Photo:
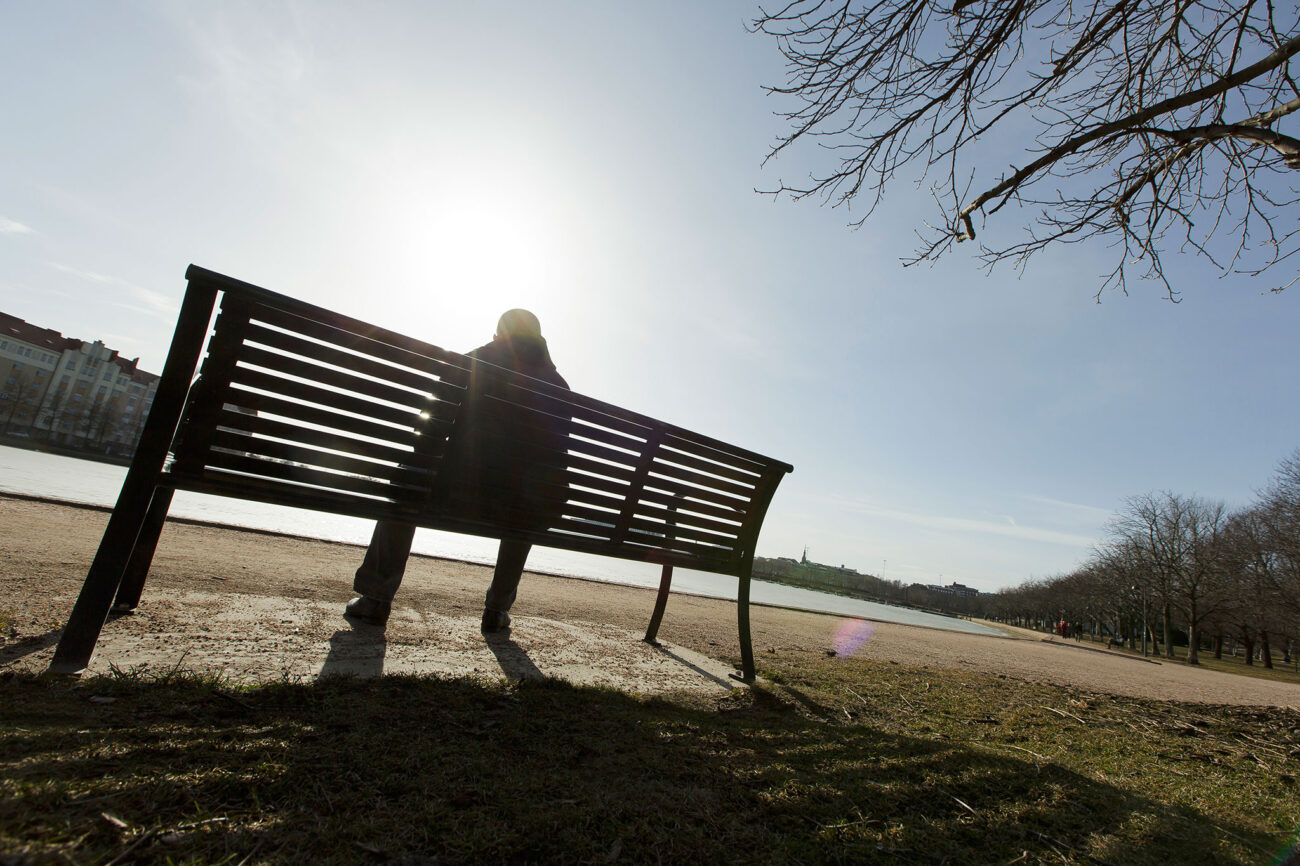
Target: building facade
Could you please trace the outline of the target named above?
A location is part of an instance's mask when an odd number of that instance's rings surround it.
[[[11,438],[30,438],[73,449],[126,457],[135,450],[160,377],[138,368],[138,359],[127,360],[99,341],[87,342],[30,323],[0,311],[0,433]]]

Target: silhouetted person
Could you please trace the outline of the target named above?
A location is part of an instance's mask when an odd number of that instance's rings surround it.
[[[549,515],[548,494],[554,499],[554,484],[562,482],[559,459],[570,422],[491,399],[490,391],[502,381],[477,363],[470,370],[466,400],[448,438],[432,506],[450,516],[526,530],[544,529]],[[346,605],[345,616],[380,626],[386,622],[409,557],[415,524],[385,519],[376,524],[366,555],[354,578],[354,590],[361,594]],[[493,341],[468,353],[475,361],[502,367],[568,390],[568,385],[551,360],[537,317],[527,310],[513,309],[500,316]],[[493,579],[486,595],[481,627],[486,633],[506,628],[531,544],[504,538],[500,543]]]

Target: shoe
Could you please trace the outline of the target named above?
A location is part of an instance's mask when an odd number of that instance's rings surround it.
[[[482,619],[481,626],[482,633],[492,633],[510,629],[511,618],[507,612],[485,608]]]
[[[391,602],[377,599],[363,595],[352,599],[345,607],[344,616],[374,625],[382,626],[386,624],[391,611]]]

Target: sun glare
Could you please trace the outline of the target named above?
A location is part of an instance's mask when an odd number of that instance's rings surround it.
[[[499,314],[515,306],[536,311],[545,326],[552,308],[565,303],[555,295],[554,272],[565,269],[569,254],[562,225],[541,196],[526,189],[499,190],[449,189],[443,184],[416,183],[391,194],[383,211],[383,228],[371,227],[372,254],[387,273],[388,297],[373,299],[405,331],[456,351],[467,351],[490,340]]]

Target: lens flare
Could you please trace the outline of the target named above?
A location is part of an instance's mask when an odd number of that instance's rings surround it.
[[[860,649],[874,634],[875,630],[874,625],[867,620],[855,619],[848,619],[841,623],[835,635],[834,640],[836,655],[842,657],[850,656]]]
[[[1292,835],[1289,843],[1281,852],[1273,862],[1273,866],[1297,866],[1300,862],[1300,829],[1297,829],[1296,833]]]

